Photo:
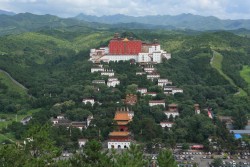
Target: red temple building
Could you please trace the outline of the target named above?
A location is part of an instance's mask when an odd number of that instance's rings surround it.
[[[166,52],[167,51],[162,50],[160,45],[156,40],[152,43],[145,43],[140,40],[135,39],[131,38],[120,38],[118,33],[115,33],[114,37],[109,41],[109,45],[107,47],[103,47],[98,49],[91,49],[90,52],[90,58],[89,60],[95,63],[100,63],[101,61],[105,62],[116,61],[127,61],[143,63],[161,63],[163,59],[169,59],[171,58],[171,54]]]
[[[140,40],[129,40],[126,38],[123,39],[119,38],[115,38],[111,40],[109,44],[109,54],[112,55],[137,55],[141,52],[142,48],[142,41]]]

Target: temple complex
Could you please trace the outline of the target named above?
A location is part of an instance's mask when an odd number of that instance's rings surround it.
[[[147,43],[131,38],[120,38],[118,33],[115,33],[114,37],[110,41],[108,46],[106,47],[102,47],[98,49],[91,49],[90,52],[90,58],[89,60],[95,63],[100,63],[101,61],[105,62],[116,61],[129,61],[133,60],[133,62],[146,63],[161,63],[164,58],[166,59],[170,59],[171,58],[171,54],[163,50],[161,50],[161,46],[156,40],[152,43]]]

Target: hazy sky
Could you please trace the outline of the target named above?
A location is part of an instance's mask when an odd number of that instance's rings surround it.
[[[64,17],[71,17],[76,15],[82,13],[101,16],[102,15],[123,14],[135,16],[152,15],[175,15],[183,13],[189,13],[206,16],[216,16],[220,18],[227,19],[250,19],[250,0],[0,0],[0,9],[5,10],[16,12],[16,13],[29,12],[37,14],[52,14]]]

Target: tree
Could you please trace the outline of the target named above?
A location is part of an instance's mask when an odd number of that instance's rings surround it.
[[[107,155],[108,152],[102,152],[102,145],[98,141],[94,140],[91,141],[86,143],[85,147],[84,148],[83,153],[79,153],[75,155],[74,156],[71,160],[70,158],[70,162],[72,166],[91,167],[101,167],[108,166],[111,164],[111,160],[110,156]]]
[[[49,124],[44,124],[46,125],[41,126],[34,124],[28,131],[26,136],[30,139],[26,141],[25,148],[26,153],[30,156],[30,163],[32,163],[42,165],[52,161],[52,159],[59,155],[60,154],[60,150],[56,147],[54,146],[55,142],[51,140],[50,134],[51,128]]]
[[[133,84],[129,85],[128,85],[126,90],[126,94],[136,94],[138,86],[139,85]]]
[[[215,167],[219,167],[223,165],[222,159],[220,158],[215,158],[212,163],[213,166]]]
[[[177,167],[177,163],[176,163],[175,159],[174,159],[171,151],[167,149],[163,150],[162,150],[157,157],[157,161],[159,166],[162,167]]]
[[[233,125],[235,129],[244,129],[244,128],[247,124],[247,114],[245,110],[245,109],[238,108],[240,109],[235,111],[234,110],[233,117]]]
[[[115,167],[141,167],[146,165],[147,163],[148,165],[148,160],[143,157],[143,153],[140,147],[132,144],[129,149],[125,151],[121,154],[117,155],[116,160],[117,161],[115,165]]]
[[[18,146],[13,144],[8,144],[10,145],[5,145],[0,147],[0,162],[1,166],[9,166],[22,167],[28,157],[26,156],[25,152],[21,150]]]
[[[187,143],[183,143],[182,145],[182,149],[185,150],[189,149],[189,144]]]

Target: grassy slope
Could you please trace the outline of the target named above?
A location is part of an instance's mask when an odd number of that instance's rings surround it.
[[[33,115],[31,114],[37,112],[41,109],[33,109],[35,110],[24,111],[20,111],[17,115],[15,114],[0,114],[0,118],[3,118],[7,120],[3,122],[0,122],[0,130],[5,127],[12,123],[14,121],[20,121],[24,118],[30,115]],[[24,98],[28,97],[27,91],[28,90],[24,89],[11,80],[10,77],[3,72],[0,71],[0,79],[4,84],[8,86],[8,89],[13,90],[11,91],[17,92],[22,95],[22,98]],[[7,135],[0,134],[0,142],[1,142],[7,139],[11,139],[12,138],[10,134],[5,134]]]
[[[231,78],[229,77],[224,73],[223,73],[221,65],[223,58],[223,56],[217,52],[215,51],[213,51],[213,58],[211,59],[211,63],[210,61],[212,67],[216,69],[225,79],[229,81],[230,84],[236,87],[237,87],[237,86]],[[242,96],[246,96],[247,94],[244,90],[238,87],[239,91],[240,92],[236,95]]]
[[[24,118],[28,116],[32,115],[32,114],[40,111],[40,108],[36,109],[33,109],[28,111],[20,112],[22,113],[15,115],[17,114],[0,114],[0,118],[4,118],[7,120],[4,122],[0,122],[0,132],[2,128],[4,128],[12,123],[12,122],[17,121],[19,122]],[[0,134],[0,143],[4,141],[5,140],[9,140],[13,141],[14,139],[13,135],[9,133],[5,134]]]
[[[22,95],[27,95],[27,90],[24,89],[11,80],[11,78],[3,72],[1,70],[0,72],[0,78],[1,82],[8,86],[8,89],[13,91],[16,92],[17,92]]]
[[[250,86],[250,66],[245,65],[244,67],[243,65],[243,69],[240,71],[240,75]]]

